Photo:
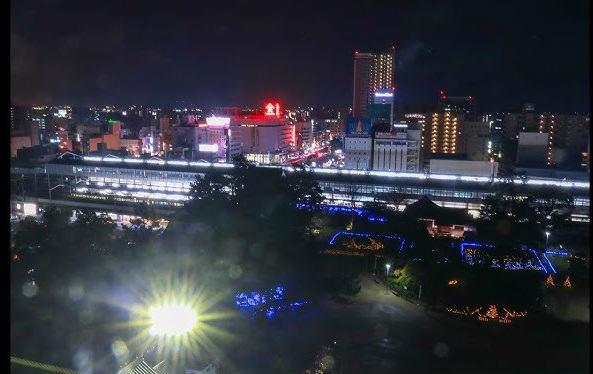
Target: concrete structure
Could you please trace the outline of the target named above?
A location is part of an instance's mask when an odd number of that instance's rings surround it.
[[[478,176],[485,177],[494,177],[498,175],[498,162],[478,161],[457,160],[437,159],[430,159],[430,173],[433,174],[456,175]]]
[[[371,159],[372,137],[369,135],[346,135],[344,139],[344,150],[345,158],[344,160],[346,169],[367,170],[371,169]]]
[[[390,90],[394,90],[394,55],[393,49],[387,53],[359,53],[357,50],[354,55],[353,103],[353,116],[356,118],[365,118],[367,115],[367,105],[374,102],[374,95],[375,91],[385,89]]]
[[[503,144],[504,138],[503,129],[504,113],[494,113],[492,114],[488,114],[483,117],[483,121],[488,125],[490,133],[489,138],[489,146],[488,157],[494,157],[495,160],[500,160],[503,156]]]
[[[546,114],[541,114],[537,116],[538,127],[537,131],[541,133],[548,133],[549,135],[547,147],[546,164],[564,167],[578,168],[582,160],[582,153],[587,151],[587,140],[589,139],[590,127],[589,116],[580,115]]]
[[[23,136],[11,136],[10,141],[10,151],[11,157],[16,157],[17,155],[17,150],[24,148],[27,148],[32,146],[31,137],[26,135],[21,135]]]
[[[139,157],[141,155],[142,151],[142,141],[143,140],[134,138],[131,139],[125,138],[121,139],[120,140],[120,144],[122,149],[125,149],[128,153],[129,154],[135,157]]]
[[[96,137],[89,138],[89,152],[103,151],[110,150],[120,150],[121,148],[120,134],[121,126],[121,122],[115,120],[111,125],[110,131],[107,133],[100,136]]]
[[[537,167],[541,167],[548,164],[549,152],[549,133],[529,132],[520,132],[518,142],[517,158],[516,162],[517,166]]]
[[[296,138],[295,147],[305,149],[312,146],[314,142],[315,136],[314,132],[315,128],[315,120],[308,120],[310,121],[298,122],[292,125],[295,125]]]
[[[144,154],[155,155],[160,154],[160,142],[159,140],[160,136],[157,131],[155,126],[141,128],[139,132],[139,138],[142,144],[141,153]]]
[[[149,202],[156,207],[182,207],[196,175],[201,177],[208,173],[228,174],[234,166],[230,164],[175,160],[159,160],[127,159],[105,156],[80,159],[61,159],[43,166],[20,165],[14,162],[10,172],[20,178],[11,178],[11,192],[20,194],[22,190],[29,197],[47,198],[49,194],[48,189],[54,187],[51,198],[123,205],[132,205]],[[477,215],[483,198],[495,192],[495,184],[502,182],[500,178],[487,176],[455,175],[333,169],[310,168],[320,187],[326,203],[351,206],[359,206],[368,201],[389,202],[382,197],[396,193],[404,198],[403,205],[413,203],[424,195],[440,206],[465,209]],[[573,220],[589,220],[589,182],[558,179],[528,177],[525,181],[526,194],[548,186],[555,186],[574,196],[575,209],[572,215]],[[291,172],[291,167],[268,166],[261,168],[272,172],[282,170],[287,173]]]
[[[489,124],[481,121],[463,121],[463,131],[465,138],[465,153],[467,157],[467,160],[474,161],[488,161],[489,152],[492,148],[492,142],[490,139],[490,128]]]
[[[272,119],[247,116],[242,118],[233,118],[231,126],[231,137],[235,143],[240,144],[242,153],[285,153],[290,151],[293,147],[295,140],[294,126],[287,124],[283,119]]]
[[[406,131],[383,133],[378,132],[375,136],[373,146],[373,157],[372,170],[394,171],[415,172],[419,171],[419,144],[418,140],[409,140]]]

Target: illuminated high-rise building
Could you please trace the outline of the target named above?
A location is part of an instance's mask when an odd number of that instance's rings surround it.
[[[375,92],[379,90],[395,90],[394,79],[394,55],[395,47],[391,47],[390,52],[378,53],[360,53],[355,50],[354,59],[353,105],[353,116],[356,118],[364,118],[367,114],[367,105],[373,103],[375,98]]]
[[[423,147],[429,152],[425,152],[425,155],[438,153],[451,154],[457,154],[464,153],[465,149],[464,140],[462,134],[464,116],[461,114],[455,114],[448,112],[436,112],[431,114],[426,120],[423,133]]]

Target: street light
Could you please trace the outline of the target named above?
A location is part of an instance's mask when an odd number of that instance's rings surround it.
[[[391,266],[390,264],[386,264],[385,267],[386,265],[386,276],[388,276],[389,270]]]
[[[546,248],[547,250],[549,237],[551,235],[549,231],[547,231],[545,232],[546,238]]]

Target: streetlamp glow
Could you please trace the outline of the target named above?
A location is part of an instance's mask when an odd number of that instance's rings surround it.
[[[546,248],[547,250],[548,244],[549,238],[551,234],[549,231],[545,231],[546,239]]]
[[[164,304],[162,305],[150,308],[149,313],[151,320],[151,327],[149,331],[150,335],[167,336],[180,336],[186,334],[194,328],[197,322],[197,313],[189,306],[181,304]]]
[[[386,265],[386,275],[388,275],[389,271],[389,270],[391,266],[390,264],[386,264],[385,267]]]

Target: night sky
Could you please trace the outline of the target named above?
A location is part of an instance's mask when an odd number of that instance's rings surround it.
[[[368,1],[318,2],[263,3],[256,1],[158,1],[51,1],[12,0],[11,5],[11,99],[16,104],[60,104],[83,105],[123,104],[171,105],[180,100],[202,106],[255,105],[269,97],[277,97],[287,105],[329,105],[352,106],[353,50],[370,51],[396,45],[396,83],[401,101],[406,104],[435,103],[439,88],[451,95],[474,95],[482,111],[514,110],[526,102],[534,102],[538,111],[589,112],[589,0],[529,1]]]

